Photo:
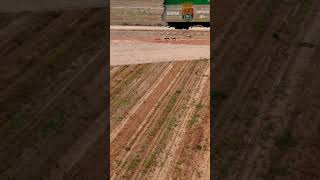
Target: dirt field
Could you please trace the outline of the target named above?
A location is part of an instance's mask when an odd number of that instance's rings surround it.
[[[181,30],[171,29],[166,27],[148,26],[111,26],[110,45],[110,49],[111,65],[137,64],[146,63],[162,62],[175,61],[190,60],[209,59],[210,55],[209,43],[210,37],[210,28],[192,28],[189,30]]]
[[[110,0],[110,8],[111,18],[112,16],[110,23],[113,25],[159,25],[166,25],[162,22],[161,17],[161,15],[163,11],[163,0]]]
[[[208,60],[187,61],[119,66],[111,66],[111,132],[110,136],[111,144],[110,160],[111,170],[111,179],[209,179],[210,159],[210,142],[209,135],[210,131],[209,98],[209,93],[210,83],[209,76],[210,68]]]
[[[105,98],[106,91],[104,87],[106,59],[105,52],[106,47],[105,32],[105,9],[87,9],[61,12],[0,14],[0,51],[1,63],[0,72],[1,76],[0,87],[0,138],[0,179],[63,179],[80,179],[75,177],[80,174],[83,179],[102,179],[106,162],[104,158],[106,149],[103,145],[103,135],[106,123],[105,102],[101,100]],[[95,168],[86,168],[94,163]]]
[[[295,180],[302,179],[315,180],[320,178],[319,170],[320,164],[319,144],[320,110],[320,69],[319,54],[320,30],[320,2],[316,0],[309,0],[301,1],[297,0],[277,1],[249,0],[242,1],[229,0],[216,2],[214,19],[215,25],[221,27],[213,30],[215,39],[212,49],[213,57],[212,76],[214,84],[211,94],[214,124],[212,141],[213,145],[213,161],[211,166],[214,179],[234,180],[263,179]]]
[[[26,1],[14,0],[8,0],[10,1],[5,1],[1,3],[0,10],[1,13],[26,12],[36,12],[34,11],[44,12],[50,10],[50,11],[57,10],[75,9],[92,8],[105,8],[110,3],[105,0],[57,0],[53,1],[49,0],[30,0]]]
[[[209,74],[210,70],[209,59],[210,54],[209,49],[210,28],[194,28],[190,30],[177,30],[159,26],[163,25],[161,21],[162,5],[163,1],[152,1],[111,1],[111,32],[110,36],[111,66],[111,106],[110,162],[111,179],[210,179],[210,135],[209,94],[210,83]],[[120,25],[132,25],[130,26],[118,26]]]

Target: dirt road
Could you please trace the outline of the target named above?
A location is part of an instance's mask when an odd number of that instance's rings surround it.
[[[320,43],[319,28],[320,17],[319,15],[320,5],[318,0],[301,1],[297,0],[285,1],[271,1],[249,0],[240,2],[233,0],[228,0],[216,5],[216,17],[215,22],[223,28],[215,32],[216,40],[213,46],[213,62],[212,75],[215,85],[212,91],[212,108],[214,123],[213,146],[214,154],[213,173],[214,179],[239,180],[256,179],[260,180],[269,179],[289,180],[308,179],[315,180],[320,178],[319,169],[319,152],[320,98],[319,90],[320,86],[319,61]]]
[[[111,65],[137,64],[148,63],[190,60],[209,59],[210,55],[209,43],[210,33],[210,28],[192,28],[189,30],[178,30],[166,27],[152,26],[111,26],[110,52],[111,56]]]

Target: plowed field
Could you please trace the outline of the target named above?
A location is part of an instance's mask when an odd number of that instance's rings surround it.
[[[111,97],[110,106],[111,131],[110,136],[110,165],[111,179],[115,180],[122,179],[156,179],[210,179],[210,141],[209,136],[210,132],[209,97],[210,84],[209,45],[209,29],[194,29],[187,31],[171,29],[154,25],[164,25],[161,20],[162,6],[163,0],[147,1],[143,0],[135,1],[111,1],[111,25],[132,25],[130,26],[111,26],[111,78],[110,93]]]
[[[100,99],[105,99],[105,67],[106,63],[105,52],[106,47],[105,30],[105,8],[101,9],[91,9],[35,13],[0,14],[0,51],[1,63],[0,72],[1,76],[0,87],[0,138],[0,179],[63,179],[76,179],[80,176],[84,179],[102,179],[106,162],[104,158],[106,148],[100,148],[103,144],[103,135],[106,123],[105,102]],[[85,167],[90,164],[94,164],[95,170]]]
[[[229,0],[217,2],[215,6],[215,27],[221,27],[214,30],[215,41],[212,47],[213,61],[212,74],[214,85],[212,91],[212,108],[214,123],[212,142],[214,151],[213,155],[214,161],[211,166],[214,179],[235,180],[249,180],[272,179],[291,180],[306,179],[315,180],[320,178],[319,170],[320,164],[319,144],[320,110],[320,66],[319,55],[320,49],[319,45],[320,39],[320,2],[316,0],[308,0],[302,1],[296,0],[276,1],[250,0],[240,1]]]
[[[210,83],[209,76],[210,68],[208,60],[200,60],[196,61],[187,61],[120,66],[112,66],[111,71],[111,128],[110,141],[111,150],[110,155],[111,175],[111,179],[209,179],[210,157],[210,142],[209,135],[210,131],[209,100],[209,93]]]

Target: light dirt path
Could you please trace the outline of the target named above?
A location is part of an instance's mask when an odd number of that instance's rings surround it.
[[[159,62],[180,61],[187,60],[208,59],[210,56],[210,45],[192,45],[170,44],[151,43],[135,42],[115,41],[111,41],[111,49],[110,47],[111,55],[111,65],[118,65],[135,64],[152,63]]]
[[[139,64],[161,62],[192,60],[209,59],[210,55],[210,28],[198,27],[191,28],[190,30],[177,30],[169,27],[153,26],[114,26],[110,26],[111,31],[110,36],[110,54],[111,56],[110,65],[120,65]]]
[[[210,32],[210,28],[202,27],[192,27],[188,30],[177,30],[173,28],[166,27],[160,26],[125,26],[115,25],[111,25],[110,28],[110,30],[138,30],[153,31],[157,30],[158,31],[203,31]]]

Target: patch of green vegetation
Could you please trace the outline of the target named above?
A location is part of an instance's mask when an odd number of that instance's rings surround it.
[[[291,148],[297,146],[298,142],[296,140],[291,134],[291,133],[287,131],[288,132],[286,132],[282,135],[275,139],[275,146],[282,150],[288,150],[286,149]]]
[[[138,79],[143,74],[144,70],[144,68],[140,68],[128,78],[123,82],[125,83],[123,84],[128,85],[136,79]]]
[[[165,129],[169,132],[175,127],[177,126],[176,121],[177,121],[176,117],[172,117],[168,119],[167,129]]]
[[[42,127],[41,132],[42,136],[47,137],[49,135],[55,135],[61,131],[63,127],[65,122],[65,118],[63,113],[59,113],[57,116],[57,117],[51,119]]]
[[[196,110],[198,113],[201,109],[202,107],[203,109],[203,106],[201,102],[197,104],[196,106]]]
[[[191,119],[189,120],[188,124],[188,128],[191,128],[195,123],[199,122],[200,115],[199,114],[201,110],[203,107],[202,103],[201,102],[197,104],[196,107],[195,112]]]
[[[197,150],[202,150],[203,148],[204,147],[200,144],[197,144],[196,147]]]
[[[260,16],[260,17],[257,18],[255,25],[256,29],[260,32],[264,32],[265,31],[267,26],[267,22],[265,17]]]
[[[309,11],[312,7],[312,0],[300,0],[300,1],[302,4],[302,11],[305,13]]]
[[[128,98],[121,98],[117,99],[119,100],[118,104],[121,106],[128,106],[130,103],[130,99]]]
[[[165,111],[167,112],[171,111],[175,104],[179,95],[181,94],[181,91],[179,90],[177,90],[174,94],[169,101],[167,107],[166,105]]]
[[[146,69],[150,66],[146,65],[144,66],[140,68],[135,72],[130,74],[131,75],[127,77],[127,78],[120,82],[122,83],[113,91],[116,92],[120,92],[122,90],[126,89],[125,87],[130,85],[133,81],[138,79],[142,76]]]
[[[170,99],[167,105],[164,110],[164,113],[162,117],[159,121],[158,120],[156,124],[149,132],[149,136],[155,136],[158,129],[167,121],[168,121],[168,125],[165,133],[168,133],[175,125],[176,127],[176,121],[177,119],[175,117],[167,119],[169,112],[171,111],[175,104],[179,95],[181,94],[181,91],[177,90]]]
[[[280,36],[278,32],[273,32],[272,37],[274,38],[272,39],[279,40],[280,40]]]
[[[154,166],[156,163],[156,155],[154,152],[151,156],[144,161],[144,166],[145,170],[147,170]]]
[[[137,168],[137,167],[140,163],[141,162],[141,158],[137,156],[138,157],[136,157],[130,161],[130,162],[127,167],[128,171],[131,171]]]
[[[193,117],[189,120],[188,124],[188,128],[192,128],[193,125],[199,121],[198,118],[198,117],[199,116],[196,115],[192,116]]]

